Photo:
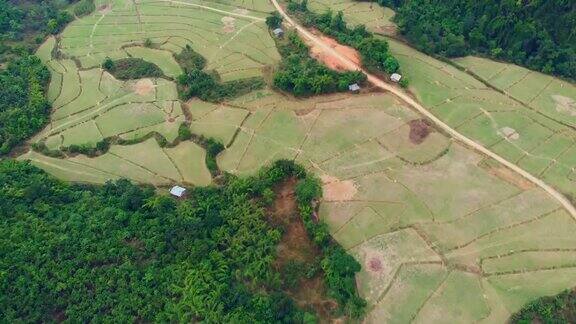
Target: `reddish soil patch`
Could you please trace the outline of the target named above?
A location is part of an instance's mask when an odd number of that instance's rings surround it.
[[[505,167],[494,167],[489,169],[489,173],[511,184],[516,186],[521,189],[526,190],[533,188],[535,185],[530,181],[522,177],[516,173],[509,169]]]
[[[328,53],[314,42],[308,42],[307,45],[310,46],[310,52],[312,57],[326,65],[329,68],[338,71],[356,70],[355,69],[345,66],[339,59]],[[360,66],[361,61],[359,53],[353,48],[339,44],[336,40],[323,35],[317,35],[321,40],[339,53],[343,56],[347,58],[351,61]],[[319,33],[316,31],[312,31],[316,34]]]
[[[276,189],[276,199],[270,216],[270,220],[274,226],[284,228],[284,234],[281,241],[278,246],[278,257],[276,261],[278,266],[282,266],[291,260],[304,261],[312,261],[321,253],[310,240],[305,229],[302,221],[298,213],[294,189],[296,183],[296,179],[290,179]]]
[[[272,226],[283,228],[283,235],[277,249],[277,257],[274,263],[275,269],[281,272],[285,265],[292,261],[302,262],[306,264],[312,264],[321,255],[321,251],[312,242],[309,238],[301,218],[298,213],[294,190],[297,180],[293,178],[285,182],[275,189],[276,199],[273,206],[269,210],[268,215],[268,219]],[[337,303],[326,296],[326,288],[324,282],[322,273],[321,272],[312,278],[308,279],[304,277],[300,279],[299,284],[295,286],[286,288],[285,292],[294,299],[297,305],[303,308],[312,307],[320,317],[322,323],[332,322],[331,312],[338,307]]]
[[[169,117],[167,120],[168,122],[172,123],[176,120],[172,117]]]
[[[323,196],[325,200],[330,201],[348,201],[352,199],[358,191],[356,187],[354,182],[350,180],[346,180],[342,181],[337,178],[327,175],[323,175],[321,178],[323,185],[322,187],[323,191]]]
[[[410,141],[414,144],[421,144],[432,131],[431,123],[425,119],[417,119],[409,122],[410,130],[409,137]]]
[[[235,27],[235,23],[236,19],[233,17],[226,16],[221,19],[222,24],[223,22],[223,26],[222,28],[225,33],[231,33],[235,32],[236,28]]]
[[[149,79],[142,79],[138,81],[133,85],[133,91],[137,94],[142,96],[146,95],[150,93],[154,90],[154,83]]]
[[[107,5],[103,5],[98,8],[98,12],[102,14],[106,14],[112,11],[112,5],[108,4]]]
[[[382,271],[383,267],[382,261],[379,259],[374,257],[368,260],[368,267],[370,271],[377,272],[378,272]]]

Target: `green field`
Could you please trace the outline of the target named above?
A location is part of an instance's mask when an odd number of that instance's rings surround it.
[[[205,163],[206,151],[191,141],[176,142],[180,125],[185,122],[194,134],[219,139],[227,148],[216,157],[220,169],[234,174],[250,174],[279,158],[293,159],[322,178],[324,193],[318,215],[327,223],[335,239],[361,262],[363,268],[356,280],[361,294],[369,303],[367,323],[435,322],[439,323],[502,322],[525,303],[540,296],[556,293],[576,283],[575,221],[548,195],[495,162],[465,147],[433,127],[419,143],[412,138],[413,122],[422,117],[389,94],[372,92],[358,95],[338,94],[298,100],[266,88],[217,105],[195,99],[180,103],[174,82],[168,78],[118,81],[99,67],[104,58],[139,57],[157,64],[169,78],[181,72],[171,57],[188,43],[208,60],[208,69],[215,69],[223,81],[263,75],[265,67],[278,64],[279,56],[262,20],[273,8],[268,1],[225,0],[213,1],[145,1],[141,2],[97,1],[97,12],[72,23],[58,38],[49,38],[37,53],[51,70],[52,80],[48,94],[54,106],[50,124],[32,140],[55,150],[73,145],[94,146],[105,137],[135,141],[130,145],[112,145],[107,153],[93,158],[80,154],[55,159],[32,151],[20,157],[67,181],[94,183],[125,177],[137,182],[163,186],[179,183],[202,186],[213,182]],[[410,90],[431,112],[461,132],[569,194],[576,194],[576,161],[573,104],[576,93],[572,84],[514,67],[477,58],[454,60],[462,69],[419,53],[405,44],[389,39],[391,50],[401,63],[403,74],[411,80]],[[313,10],[343,10],[351,24],[364,23],[373,31],[388,34],[394,27],[390,21],[393,12],[367,2],[310,0]],[[160,134],[171,144],[162,148],[151,134]],[[141,46],[148,37],[152,42],[151,49]],[[54,47],[68,58],[56,58]]]

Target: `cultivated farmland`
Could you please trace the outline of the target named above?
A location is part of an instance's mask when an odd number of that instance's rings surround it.
[[[171,57],[188,44],[208,59],[208,69],[215,70],[224,81],[264,75],[280,58],[262,21],[273,8],[267,1],[216,1],[187,1],[97,2],[97,12],[74,22],[57,38],[49,38],[37,53],[51,70],[53,76],[49,92],[54,107],[50,125],[34,139],[54,151],[74,145],[96,146],[103,138],[120,138],[105,154],[93,158],[80,154],[57,158],[32,151],[20,157],[65,180],[98,183],[122,177],[159,186],[175,184],[206,185],[213,181],[205,163],[206,151],[191,141],[176,141],[180,125],[186,121],[193,134],[219,139],[227,148],[216,157],[221,170],[237,174],[252,174],[264,165],[281,158],[296,160],[322,178],[324,195],[318,211],[336,239],[361,262],[363,269],[357,278],[359,290],[369,304],[368,322],[501,322],[527,302],[539,296],[556,293],[575,283],[576,223],[550,196],[509,170],[452,140],[394,97],[386,93],[368,92],[354,96],[339,94],[298,100],[266,88],[216,105],[195,99],[180,103],[173,79],[181,70]],[[574,139],[570,122],[574,86],[554,79],[526,81],[526,90],[518,90],[526,76],[515,69],[473,57],[455,62],[477,73],[478,77],[424,55],[399,42],[390,40],[391,49],[401,62],[403,72],[411,81],[413,94],[434,113],[461,132],[520,165],[568,193],[576,193],[572,180]],[[105,57],[122,58],[132,56],[158,64],[166,78],[119,81],[99,67]],[[309,1],[316,11],[332,5],[345,10],[346,18],[353,23],[367,23],[372,30],[388,29],[391,12],[364,2]],[[162,147],[156,142],[159,135],[172,145]],[[487,65],[495,73],[481,76]],[[153,47],[143,47],[146,38],[151,40]],[[543,81],[546,88],[532,88]],[[483,82],[494,82],[493,88]]]

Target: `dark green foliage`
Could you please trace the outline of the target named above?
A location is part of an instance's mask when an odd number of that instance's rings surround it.
[[[341,11],[334,14],[330,11],[321,14],[317,14],[308,10],[304,1],[300,3],[294,0],[290,0],[288,9],[298,16],[305,26],[315,27],[325,34],[333,37],[339,42],[354,48],[361,54],[363,64],[368,70],[384,72],[391,74],[399,71],[400,65],[398,61],[389,51],[387,42],[382,39],[374,37],[371,33],[367,31],[364,25],[358,25],[353,28],[349,28],[343,18],[343,14]]]
[[[201,55],[193,50],[191,46],[188,43],[183,50],[178,54],[174,55],[175,59],[184,71],[203,70],[206,65],[206,59]]]
[[[323,222],[313,219],[314,215],[313,202],[321,197],[322,192],[320,182],[316,177],[308,176],[298,182],[295,192],[300,212],[306,229],[311,239],[322,249],[323,257],[320,263],[329,292],[329,294],[332,298],[336,299],[347,315],[353,318],[361,318],[365,314],[366,302],[358,296],[355,283],[355,274],[361,270],[361,265],[337,243],[331,239],[327,225]]]
[[[215,76],[198,69],[188,71],[178,77],[178,81],[181,97],[186,100],[193,97],[197,97],[205,101],[214,102],[219,102],[237,97],[251,92],[255,90],[261,89],[266,85],[262,78],[258,77],[235,80],[221,83],[217,81]]]
[[[192,138],[192,134],[190,130],[189,126],[184,123],[183,123],[179,126],[178,133],[178,138],[181,142],[182,141],[188,140]]]
[[[217,161],[216,159],[218,154],[224,150],[225,148],[223,144],[217,140],[213,138],[208,138],[202,143],[206,151],[206,164],[212,175],[215,175],[219,173],[219,169],[217,165]]]
[[[87,15],[91,13],[95,10],[95,7],[94,0],[81,0],[75,5],[74,10],[74,14],[79,17]]]
[[[267,25],[269,29],[275,29],[280,27],[282,23],[283,20],[280,14],[276,11],[274,11],[270,16],[266,18],[266,25]]]
[[[5,54],[11,53],[20,55],[31,54],[37,44],[34,43],[35,35],[42,35],[47,33],[54,34],[60,32],[66,24],[72,20],[72,16],[60,8],[55,1],[16,1],[0,0],[0,40],[3,46],[0,57],[4,57]],[[17,41],[11,45],[4,44],[4,40]],[[21,50],[24,49],[23,54]]]
[[[163,77],[164,75],[161,69],[155,64],[144,60],[140,58],[125,58],[114,61],[107,57],[101,66],[112,74],[116,78],[122,80]]]
[[[27,163],[6,160],[0,162],[0,208],[3,212],[0,221],[0,308],[5,322],[48,322],[66,320],[73,322],[152,322],[195,322],[200,321],[237,323],[272,322],[295,323],[302,322],[306,314],[296,308],[292,300],[276,288],[279,276],[271,266],[281,233],[265,222],[264,211],[255,200],[260,192],[254,188],[269,188],[289,175],[286,168],[280,163],[262,171],[260,177],[244,178],[230,177],[224,186],[191,189],[192,200],[177,201],[169,197],[155,195],[152,187],[137,187],[124,179],[101,187],[68,185],[54,179]]]
[[[179,134],[185,134],[185,136],[190,135],[188,138],[204,148],[206,152],[205,163],[211,174],[213,177],[220,175],[220,171],[217,164],[217,158],[218,154],[222,152],[226,147],[219,141],[211,137],[207,138],[201,135],[199,136],[191,133],[187,126],[185,124],[181,124],[179,131]],[[186,130],[183,129],[186,128]]]
[[[322,193],[322,188],[320,182],[317,178],[311,177],[306,177],[298,182],[295,189],[296,197],[299,204],[304,205],[309,205],[312,201],[321,197]]]
[[[357,83],[362,83],[366,78],[364,74],[360,72],[347,72],[341,73],[331,70],[314,59],[310,58],[308,52],[308,48],[298,36],[297,34],[292,32],[288,34],[286,38],[282,40],[277,40],[277,44],[279,51],[283,58],[279,68],[274,75],[274,85],[280,89],[291,93],[297,96],[306,96],[337,92],[347,91],[350,84]]]
[[[6,70],[0,70],[0,155],[6,154],[15,146],[41,129],[47,122],[50,109],[50,105],[45,96],[45,91],[50,79],[50,73],[37,57],[33,56],[21,57],[10,62]]]
[[[228,99],[232,99],[256,90],[261,89],[265,86],[264,80],[259,77],[249,78],[225,82],[220,82],[219,77],[215,71],[209,72],[204,71],[206,64],[206,59],[192,49],[190,45],[186,45],[180,54],[173,56],[185,72],[177,78],[178,90],[182,99],[187,100],[193,97],[197,97],[205,101],[214,102],[218,103]]]
[[[306,268],[306,264],[304,262],[300,262],[295,260],[291,260],[285,264],[283,268],[281,273],[284,287],[287,288],[296,287],[299,283],[300,279],[304,277]]]
[[[480,1],[472,0],[379,0],[381,4],[391,6],[397,10],[396,20],[401,32],[405,36],[421,51],[451,57],[479,53],[528,67],[532,69],[565,77],[576,79],[576,2],[563,0],[541,0],[527,1],[493,0]]]
[[[280,276],[272,266],[281,233],[267,223],[259,201],[262,193],[290,177],[306,178],[305,169],[287,160],[281,160],[260,171],[257,177],[239,178],[230,175],[223,186],[191,189],[190,200],[175,200],[167,196],[155,195],[153,187],[140,187],[123,180],[101,186],[69,185],[56,180],[28,163],[6,160],[0,162],[0,208],[3,212],[0,221],[0,308],[5,322],[49,322],[66,320],[72,322],[144,322],[315,323],[316,315],[299,310],[290,298],[280,291]],[[349,315],[362,315],[352,307],[360,299],[348,289],[348,276],[355,273],[358,267],[340,247],[333,243],[325,247],[322,265],[330,289]],[[293,266],[285,271],[296,278],[305,274]]]
[[[576,290],[567,290],[556,296],[544,297],[530,303],[510,318],[510,322],[519,324],[542,323],[546,324],[567,323],[576,323]]]
[[[109,71],[113,69],[114,69],[114,62],[110,57],[106,57],[103,63],[102,64],[102,68]]]
[[[68,147],[63,147],[61,151],[67,152],[73,154],[82,154],[93,157],[106,153],[108,151],[110,144],[107,139],[103,139],[103,140],[98,142],[95,146],[89,144],[75,145],[71,145]]]

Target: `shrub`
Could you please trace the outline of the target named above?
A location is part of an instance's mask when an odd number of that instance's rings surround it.
[[[348,85],[355,83],[361,83],[365,81],[366,77],[362,72],[344,72],[342,73],[331,70],[314,59],[309,57],[308,48],[296,33],[292,32],[283,40],[276,40],[279,50],[283,58],[279,68],[274,75],[274,85],[281,90],[294,94],[296,96],[306,96],[337,92],[348,91]]]
[[[146,61],[140,58],[125,58],[114,61],[107,57],[101,66],[119,80],[124,80],[146,78],[150,78],[163,77],[164,75],[161,69],[155,64]]]
[[[281,25],[283,20],[280,14],[276,11],[274,11],[272,15],[267,17],[266,20],[266,25],[269,27],[267,28],[274,29],[279,28]]]
[[[79,17],[87,15],[91,13],[95,10],[95,7],[94,0],[82,0],[78,2],[74,8],[74,14]]]
[[[178,131],[178,139],[182,141],[189,140],[191,137],[192,139],[192,134],[188,126],[184,123],[182,123],[179,128]]]
[[[175,59],[184,71],[203,70],[206,65],[206,59],[201,55],[193,50],[191,46],[188,43],[183,50],[178,54],[174,55]]]

